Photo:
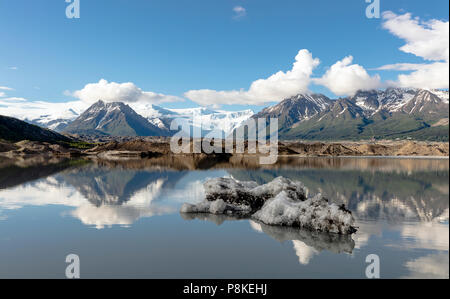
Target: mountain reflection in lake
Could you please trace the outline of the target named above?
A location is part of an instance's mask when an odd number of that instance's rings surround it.
[[[366,255],[376,254],[380,257],[382,278],[417,277],[449,278],[449,229],[448,225],[449,201],[449,165],[447,159],[335,158],[307,158],[281,157],[276,165],[259,168],[255,159],[234,157],[227,161],[161,158],[147,160],[113,161],[55,160],[51,161],[0,161],[0,278],[13,277],[64,277],[66,254],[77,253],[81,261],[81,277],[142,278],[365,278]],[[274,227],[248,220],[231,219],[223,216],[179,214],[180,206],[185,202],[196,203],[204,197],[202,184],[207,179],[224,176],[266,183],[279,176],[302,181],[311,194],[321,193],[336,203],[344,203],[355,215],[358,232],[351,236],[340,236],[281,227]]]

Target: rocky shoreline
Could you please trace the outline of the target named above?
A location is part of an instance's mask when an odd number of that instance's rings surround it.
[[[260,156],[261,155],[248,153],[247,146],[244,154],[226,154],[222,147],[222,153],[214,154],[199,153],[185,154],[176,154],[171,151],[169,141],[164,139],[149,140],[136,138],[126,141],[114,141],[97,144],[86,144],[82,147],[63,144],[34,141],[22,141],[14,143],[0,140],[0,155],[8,158],[36,156],[59,157],[84,157],[99,158],[105,160],[138,159],[145,159],[189,156],[190,157],[211,157],[220,158]],[[278,142],[278,157],[366,157],[449,157],[449,143],[437,142],[402,141],[382,141],[374,143],[368,142],[334,142],[330,143],[318,142],[289,142]]]

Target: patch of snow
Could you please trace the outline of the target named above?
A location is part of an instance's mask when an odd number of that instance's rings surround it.
[[[135,112],[148,119],[162,118],[166,117],[171,118],[178,117],[178,113],[161,107],[156,105],[145,103],[130,103],[129,105]]]
[[[399,111],[415,97],[415,94],[409,93],[404,93],[401,98],[396,101],[393,102],[386,105],[384,106],[386,107],[388,111],[395,112]]]
[[[62,125],[66,125],[66,126],[72,121],[68,120],[55,120],[57,121],[52,121],[47,123],[45,126],[46,127],[51,130],[56,130]]]
[[[336,118],[340,115],[341,115],[347,111],[347,107],[345,107],[337,116],[336,114]]]
[[[376,110],[375,108],[371,106],[366,103],[366,98],[364,97],[357,97],[356,100],[356,105],[362,109],[366,112],[372,112]]]
[[[166,127],[160,118],[155,118],[151,119],[148,119],[149,122],[154,125],[161,129],[167,129]]]
[[[447,90],[438,90],[434,89],[429,91],[431,92],[443,100],[445,104],[446,103],[449,104],[449,91]]]
[[[320,117],[317,121],[318,122],[320,122],[326,115],[325,113],[324,115]]]

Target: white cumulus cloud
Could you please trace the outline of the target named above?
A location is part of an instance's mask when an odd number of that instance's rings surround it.
[[[388,11],[383,14],[383,27],[396,36],[404,40],[407,43],[400,48],[401,51],[412,54],[432,63],[423,63],[419,64],[407,63],[401,63],[386,65],[377,69],[381,70],[412,71],[408,74],[400,74],[396,82],[390,82],[391,85],[403,87],[428,88],[449,88],[449,22],[433,19],[427,22],[422,21],[418,18],[412,18],[412,14],[408,13],[401,15],[397,15],[392,12]]]
[[[398,77],[397,82],[393,82],[392,85],[396,85],[402,87],[412,87],[421,88],[436,89],[449,88],[449,62],[436,62],[436,63],[425,65],[417,65],[416,70],[408,74],[400,74]]]
[[[353,95],[359,90],[367,90],[379,88],[382,84],[379,75],[370,76],[364,68],[357,64],[352,64],[353,58],[352,56],[348,56],[332,65],[321,78],[314,79],[314,83],[325,86],[335,94],[339,96]]]
[[[149,91],[144,91],[133,83],[130,82],[124,83],[109,82],[102,78],[99,82],[85,85],[83,89],[75,91],[71,95],[87,103],[93,103],[101,99],[102,100],[108,102],[122,102],[131,103],[142,102],[155,104],[158,103],[182,101],[182,99],[176,96],[166,95]]]
[[[404,52],[410,53],[427,60],[434,61],[444,60],[448,61],[449,57],[449,23],[434,19],[427,22],[421,21],[417,18],[412,18],[412,14],[408,13],[401,15],[397,15],[391,11],[383,12],[383,27],[396,36],[406,41],[406,44],[399,49]]]
[[[320,62],[318,58],[313,58],[311,53],[308,50],[304,49],[299,51],[295,59],[292,69],[286,72],[280,71],[265,79],[260,79],[253,82],[248,90],[242,90],[219,91],[207,89],[197,90],[191,90],[185,93],[185,96],[191,100],[201,105],[236,104],[261,105],[270,102],[277,102],[300,93],[309,93],[308,86],[311,80],[310,78],[314,69]]]

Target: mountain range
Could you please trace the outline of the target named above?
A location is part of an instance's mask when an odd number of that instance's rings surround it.
[[[7,115],[25,121],[29,123],[61,133],[68,133],[84,135],[89,134],[101,136],[105,135],[118,136],[165,136],[172,135],[176,132],[170,130],[171,123],[175,120],[174,125],[181,126],[186,130],[201,127],[203,135],[214,133],[215,136],[221,136],[231,132],[254,114],[253,110],[233,111],[226,111],[201,107],[181,109],[167,109],[153,104],[143,103],[126,103],[119,102],[107,103],[100,100],[90,106],[80,101],[74,102],[53,104],[49,106],[42,102],[33,102],[33,105],[16,103],[14,105],[0,100],[0,115]],[[193,115],[199,116],[201,123],[192,123]]]
[[[423,140],[448,141],[449,101],[448,91],[435,91],[420,89],[405,89],[392,88],[384,90],[359,91],[354,96],[332,100],[321,94],[299,95],[285,100],[274,106],[269,107],[254,115],[253,118],[279,118],[279,135],[281,139],[326,140],[354,140],[378,138],[392,139],[401,138],[409,138]]]
[[[279,118],[279,139],[328,140],[352,140],[380,138],[390,139],[405,138],[438,141],[448,141],[449,115],[449,91],[437,90],[389,88],[384,90],[359,91],[352,97],[331,99],[321,94],[300,94],[284,100],[277,104],[266,108],[255,115],[252,110],[236,111],[226,111],[207,108],[167,109],[152,104],[134,103],[127,104],[119,102],[107,103],[100,100],[86,109],[82,107],[63,107],[56,112],[31,110],[29,117],[23,108],[20,115],[9,115],[61,133],[119,136],[172,136],[176,131],[170,131],[171,124],[191,131],[195,128],[202,128],[202,137],[207,134],[214,137],[227,136],[251,118]],[[198,116],[202,123],[193,122],[193,115]]]

